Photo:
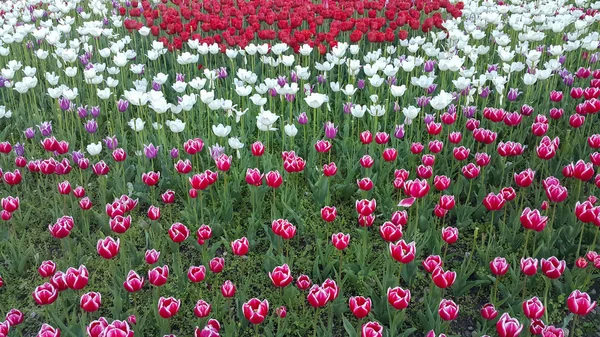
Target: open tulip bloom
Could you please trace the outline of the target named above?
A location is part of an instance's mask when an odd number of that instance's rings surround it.
[[[140,0],[8,0],[0,2],[0,256],[0,337],[36,334],[40,337],[242,336],[446,336],[465,335],[513,337],[529,333],[546,337],[591,336],[598,330],[597,294],[600,265],[600,2],[596,0],[559,1],[393,0],[288,1]]]

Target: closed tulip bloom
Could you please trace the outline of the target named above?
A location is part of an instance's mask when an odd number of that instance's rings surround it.
[[[50,278],[50,282],[59,292],[68,289],[68,285],[66,283],[66,274],[61,271],[56,271],[54,275]]]
[[[211,305],[205,301],[201,299],[199,300],[198,300],[194,308],[194,313],[196,317],[202,318],[207,317],[210,315],[211,309]]]
[[[323,172],[326,177],[330,177],[335,175],[337,172],[337,167],[335,163],[333,161],[332,163],[326,164],[324,164],[323,168]]]
[[[392,243],[389,244],[389,251],[391,256],[395,260],[404,264],[408,264],[414,260],[416,252],[415,242],[414,241],[408,244],[403,240],[399,240],[396,244]]]
[[[229,170],[231,166],[232,158],[232,156],[229,156],[225,154],[221,154],[215,161],[216,166],[219,171],[221,171],[225,172]]]
[[[503,194],[501,193],[495,194],[491,192],[484,198],[483,203],[484,205],[488,211],[497,211],[501,209],[506,204],[506,200]]]
[[[395,211],[392,215],[390,220],[393,224],[403,226],[407,224],[408,222],[408,213],[404,210],[402,211]]]
[[[557,328],[553,326],[548,326],[544,328],[542,332],[542,337],[564,337],[564,330],[560,328]]]
[[[291,271],[288,265],[284,264],[285,265],[275,267],[273,271],[268,273],[273,285],[276,287],[280,287],[282,288],[288,285],[293,281],[293,277],[291,275]]]
[[[433,168],[430,166],[419,165],[417,168],[417,174],[419,178],[424,179],[429,179],[433,174]]]
[[[326,153],[330,151],[332,147],[332,146],[331,142],[324,140],[318,140],[315,144],[315,150],[320,153]]]
[[[150,283],[154,286],[160,286],[164,285],[167,281],[169,274],[169,268],[167,265],[161,266],[163,267],[158,266],[148,271],[148,279]]]
[[[282,184],[283,180],[283,179],[279,171],[270,171],[265,175],[266,185],[273,188],[277,188]]]
[[[175,202],[175,192],[171,190],[168,190],[161,194],[161,198],[164,204],[171,204]]]
[[[168,319],[175,315],[178,311],[181,303],[181,301],[172,297],[166,298],[161,296],[158,302],[158,311],[159,315],[163,318]]]
[[[156,221],[157,220],[160,218],[160,208],[159,208],[155,206],[151,205],[147,213],[149,219],[152,220]]]
[[[192,168],[193,168],[191,163],[189,159],[183,160],[180,159],[175,165],[174,163],[174,167],[178,173],[182,174],[186,174],[191,172]]]
[[[576,179],[578,179],[582,181],[587,181],[591,179],[594,175],[594,168],[592,163],[587,163],[582,160],[578,160],[574,166],[573,175]]]
[[[541,259],[541,265],[542,271],[547,278],[553,279],[557,279],[561,277],[565,269],[566,265],[565,260],[559,260],[553,256],[548,259]]]
[[[340,232],[341,233],[334,234],[332,235],[331,240],[332,243],[335,248],[339,250],[343,250],[347,248],[348,244],[349,244],[350,236],[349,234],[345,234]]]
[[[596,306],[596,301],[592,302],[590,297],[588,293],[582,292],[579,290],[574,290],[569,296],[567,300],[567,305],[570,312],[576,315],[584,316],[590,313]]]
[[[20,202],[18,197],[15,197],[9,196],[5,198],[2,198],[1,202],[2,206],[3,209],[10,213],[14,212],[19,208]],[[1,178],[0,181],[1,183]]]
[[[445,299],[442,299],[439,306],[438,311],[438,313],[441,319],[446,321],[450,321],[456,319],[458,315],[459,311],[459,305],[457,305],[454,301]]]
[[[135,292],[139,291],[143,287],[144,279],[144,278],[138,275],[134,270],[130,270],[123,284],[123,287],[129,292]]]
[[[415,179],[413,180],[407,180],[405,183],[405,191],[408,196],[415,198],[421,198],[425,197],[428,193],[430,189],[430,185],[428,184],[427,180]]]
[[[38,273],[39,273],[41,277],[45,278],[50,277],[56,272],[56,265],[53,261],[49,260],[45,261],[43,261],[41,265],[38,268]]]
[[[487,320],[492,320],[496,318],[498,314],[498,312],[495,308],[493,304],[489,303],[486,303],[480,310],[481,317]]]
[[[568,190],[565,186],[557,185],[550,185],[545,188],[546,195],[549,201],[556,203],[559,203],[565,201],[568,196]]]
[[[400,287],[393,288],[388,288],[387,292],[387,296],[388,302],[391,306],[398,310],[402,310],[408,307],[411,299],[411,294],[409,290],[406,290]]]
[[[256,186],[261,186],[262,182],[263,174],[260,173],[259,169],[255,168],[254,169],[248,168],[246,174],[246,181],[249,185]]]
[[[221,287],[221,292],[223,297],[228,298],[232,297],[234,296],[236,292],[236,288],[234,284],[229,280],[226,280]]]
[[[249,243],[247,238],[246,237],[242,237],[242,238],[234,240],[231,244],[232,251],[234,255],[242,256],[247,254],[249,250]]]
[[[337,211],[335,207],[333,206],[326,206],[321,209],[321,216],[323,220],[327,222],[331,222],[334,221],[337,215]]]
[[[438,267],[442,267],[443,266],[443,262],[440,256],[438,255],[431,255],[422,261],[422,265],[424,268],[426,272],[431,273],[435,271]]]
[[[81,296],[80,301],[80,306],[84,311],[89,312],[94,312],[98,310],[101,305],[101,294],[97,292],[90,292]]]
[[[326,289],[315,284],[310,289],[307,295],[307,300],[311,306],[315,308],[322,307],[326,305],[330,299],[330,293]]]
[[[197,240],[200,245],[202,245],[208,240],[212,237],[212,228],[209,226],[204,224],[200,226],[196,232],[196,234]]]
[[[538,265],[538,260],[534,258],[529,257],[527,258],[521,258],[520,264],[520,268],[522,273],[527,276],[532,276],[536,274],[537,273]]]
[[[472,163],[470,163],[465,166],[462,167],[461,170],[466,179],[473,179],[479,176],[480,171],[480,167]]]
[[[359,136],[361,143],[364,143],[362,144],[367,145],[371,143],[373,139],[372,133],[368,130],[364,130],[366,131],[361,132]]]
[[[160,177],[160,172],[156,172],[150,171],[150,172],[142,174],[142,181],[148,186],[154,186],[154,185],[158,184]]]
[[[387,242],[394,242],[399,240],[402,236],[403,235],[402,230],[402,226],[400,225],[396,225],[390,221],[386,221],[379,227],[379,231],[382,238]]]
[[[349,297],[349,306],[350,310],[357,319],[361,319],[367,316],[370,312],[372,303],[370,298],[367,298],[360,296]]]
[[[457,228],[453,227],[446,227],[442,229],[442,238],[446,243],[451,244],[455,243],[458,239],[458,236],[459,232]]]
[[[150,265],[152,265],[158,262],[160,256],[160,252],[159,252],[154,249],[150,249],[152,250],[147,250],[145,253],[145,261]]]
[[[79,290],[84,288],[88,283],[89,274],[87,268],[81,264],[77,269],[71,267],[67,269],[65,279],[68,287],[73,290]]]
[[[456,273],[451,271],[444,271],[442,267],[437,267],[433,272],[431,275],[432,280],[436,286],[442,289],[444,289],[452,286],[456,278]]]
[[[366,155],[362,156],[360,160],[359,161],[360,165],[365,168],[370,168],[373,166],[374,162],[374,161],[371,156],[370,157],[367,153]]]
[[[544,328],[545,330],[545,325],[542,320],[538,319],[531,321],[529,327],[529,332],[533,335],[541,335],[543,331]]]
[[[277,316],[278,317],[283,319],[284,318],[287,316],[287,308],[285,306],[281,306],[277,308],[275,312]]]
[[[515,318],[511,318],[508,313],[504,313],[496,324],[496,328],[497,332],[500,337],[514,337],[518,336],[523,329],[523,325],[519,321],[519,320]]]
[[[176,243],[180,243],[186,240],[189,236],[190,235],[190,231],[186,226],[181,223],[173,223],[168,231],[168,233],[172,241]]]
[[[490,263],[490,269],[493,274],[497,276],[501,276],[505,274],[508,270],[510,265],[509,264],[504,257],[495,257]]]
[[[52,284],[48,283],[44,283],[43,285],[36,287],[32,294],[33,298],[38,305],[46,305],[51,304],[57,299],[58,295],[58,291]]]
[[[422,156],[421,160],[423,165],[428,166],[433,166],[435,163],[435,155],[431,154],[426,154]]]
[[[104,331],[109,324],[108,323],[104,317],[100,317],[99,319],[91,322],[90,323],[86,328],[87,333],[89,337],[99,337],[103,335]]]
[[[587,267],[588,265],[588,261],[583,257],[579,257],[576,261],[575,266],[578,268],[583,269]]]
[[[263,155],[265,151],[265,147],[264,146],[260,141],[256,141],[256,142],[252,144],[251,149],[253,156],[259,157]]]
[[[374,185],[372,181],[369,177],[366,177],[356,181],[359,189],[364,191],[368,191],[372,189]]]
[[[100,256],[106,259],[111,259],[115,257],[119,253],[120,247],[120,239],[116,239],[116,240],[109,236],[104,239],[100,239],[97,243],[97,251]]]
[[[538,209],[532,210],[528,207],[523,210],[523,211],[520,217],[520,221],[522,225],[525,229],[534,230],[540,233],[546,226],[548,218],[547,216],[542,216]]]
[[[523,300],[522,306],[523,312],[526,317],[530,319],[540,319],[543,315],[545,311],[545,308],[542,302],[536,297],[534,297],[528,300],[524,301]]]
[[[529,187],[532,183],[534,179],[535,175],[535,171],[534,171],[529,168],[519,173],[514,173],[514,180],[517,185],[524,188]]]
[[[254,324],[258,324],[262,323],[265,319],[268,313],[269,309],[269,303],[266,299],[262,301],[256,298],[253,298],[247,302],[243,304],[242,309],[243,313],[245,317],[250,323]]]
[[[296,280],[296,285],[299,290],[308,290],[312,283],[308,275],[302,274]]]
[[[188,270],[187,276],[190,281],[194,283],[196,283],[200,282],[204,280],[206,271],[205,267],[201,265],[202,266],[191,266]]]
[[[211,259],[209,263],[209,269],[214,273],[219,273],[223,271],[225,261],[223,258],[219,257],[214,257],[216,258]]]
[[[56,328],[54,328],[48,324],[44,323],[40,329],[37,334],[38,337],[60,337],[60,330]],[[127,336],[125,337],[129,337],[131,336]]]
[[[339,287],[336,282],[332,279],[328,278],[323,282],[322,287],[323,288],[328,291],[330,295],[329,300],[332,301],[336,299],[338,297],[339,293]]]
[[[382,325],[377,322],[372,321],[364,324],[363,325],[361,329],[361,337],[382,337],[383,335],[383,331],[384,329]]]
[[[398,153],[396,149],[392,148],[387,148],[383,151],[382,156],[382,158],[387,162],[391,162],[396,160],[397,158]]]

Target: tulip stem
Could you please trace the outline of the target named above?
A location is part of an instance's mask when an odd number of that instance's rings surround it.
[[[496,304],[497,304],[497,292],[499,279],[499,275],[497,275],[495,279],[494,288],[493,303]]]
[[[579,256],[580,251],[582,242],[583,236],[585,229],[585,223],[581,223],[581,231],[579,239],[578,247],[577,252],[575,256],[575,258],[576,260]]]
[[[576,335],[576,331],[575,329],[578,322],[579,316],[580,315],[575,315],[574,319],[573,320],[572,331],[572,335],[570,334],[568,335],[575,337]]]
[[[591,251],[595,251],[595,248],[599,232],[600,232],[600,226],[596,226],[596,229],[593,241],[589,249]]]
[[[527,247],[529,239],[531,232],[530,230],[526,230],[526,234],[524,246],[523,257],[527,257],[528,255],[528,251]],[[535,250],[535,247],[534,248]]]
[[[548,294],[550,286],[550,280],[547,278],[545,278],[545,282],[544,301],[544,307],[546,308],[545,313],[545,317],[544,321],[548,322],[548,315],[549,309],[547,303]]]

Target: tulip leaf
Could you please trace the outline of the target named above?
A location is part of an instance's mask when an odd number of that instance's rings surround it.
[[[356,329],[344,316],[343,319],[343,324],[344,328],[348,334],[349,337],[357,337],[357,334]]]

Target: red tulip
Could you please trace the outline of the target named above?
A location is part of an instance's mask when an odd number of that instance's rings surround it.
[[[504,313],[496,324],[496,328],[497,332],[500,337],[517,337],[523,329],[523,325],[519,321],[519,320],[515,318],[511,318],[508,313]]]
[[[543,303],[536,297],[534,297],[530,299],[522,302],[522,308],[525,316],[530,319],[540,319],[543,315],[545,311],[545,309]]]
[[[389,244],[389,251],[391,256],[395,260],[404,264],[407,264],[413,261],[415,257],[416,249],[415,245],[416,245],[414,241],[408,244],[403,240],[399,240],[396,244],[392,243]]]
[[[538,260],[534,258],[528,257],[530,258],[521,258],[520,265],[521,272],[527,276],[532,276],[536,274],[537,272],[538,264]]]
[[[475,156],[475,162],[477,166],[483,167],[488,166],[491,160],[491,156],[484,152],[481,153],[476,153]],[[477,171],[477,176],[479,172],[480,171]]]
[[[359,226],[364,227],[369,227],[373,225],[375,218],[372,213],[371,215],[359,215],[358,218],[358,222]]]
[[[390,135],[388,133],[384,132],[377,132],[375,136],[375,142],[380,145],[388,143],[390,139]]]
[[[588,263],[588,261],[583,257],[579,257],[576,261],[575,265],[576,265],[577,268],[583,269],[587,267]]]
[[[332,301],[336,299],[338,297],[339,293],[339,288],[335,281],[329,278],[323,282],[322,287],[323,288],[329,292],[329,300]]]
[[[349,244],[350,236],[349,234],[345,234],[340,232],[341,233],[334,234],[332,235],[331,240],[334,247],[339,250],[343,250],[347,248],[348,244]]]
[[[506,259],[502,257],[495,257],[490,263],[490,269],[493,274],[497,276],[501,276],[505,274],[510,266]]]
[[[160,208],[157,207],[153,205],[152,204],[148,210],[147,215],[150,220],[154,220],[155,221],[159,219],[160,217]]]
[[[252,154],[255,156],[259,157],[263,155],[265,151],[265,147],[264,146],[260,141],[256,141],[256,142],[252,144],[251,149]]]
[[[373,137],[370,131],[368,130],[361,132],[359,137],[361,142],[365,145],[372,143]]]
[[[442,151],[443,147],[443,142],[442,142],[438,140],[432,140],[434,141],[430,141],[428,145],[429,151],[433,153],[438,153]]]
[[[382,155],[383,159],[387,162],[395,161],[397,158],[398,153],[396,149],[392,148],[387,148],[383,151]]]
[[[120,247],[120,239],[114,239],[109,236],[104,239],[98,240],[97,245],[97,251],[100,256],[106,259],[111,259],[115,257],[119,253]]]
[[[579,290],[574,290],[569,296],[567,300],[567,305],[570,312],[576,315],[584,316],[590,313],[596,306],[596,301],[592,302],[590,296],[586,293]]]
[[[97,320],[93,321],[86,327],[87,333],[89,337],[99,337],[103,335],[104,331],[109,324],[108,323],[104,317],[101,317]]]
[[[187,276],[190,281],[194,283],[197,283],[203,281],[205,277],[206,270],[204,266],[200,265],[201,266],[191,266],[188,270]]]
[[[160,286],[164,285],[167,281],[169,274],[169,268],[167,265],[161,266],[163,267],[158,266],[148,271],[148,279],[150,283],[154,286]]]
[[[444,289],[452,286],[456,278],[456,272],[448,271],[444,271],[442,267],[437,267],[433,272],[431,275],[432,280],[436,286],[442,289]]]
[[[37,337],[60,337],[60,330],[56,329],[49,325],[45,323],[44,323],[37,334]],[[127,336],[125,337],[129,337],[131,336]]]
[[[284,265],[275,267],[273,271],[268,273],[273,285],[276,287],[281,287],[281,288],[285,287],[290,284],[293,280],[289,266],[285,263]]]
[[[89,274],[87,268],[83,265],[81,265],[76,269],[72,267],[68,268],[66,272],[65,280],[68,287],[73,290],[80,290],[84,288],[88,283]]]
[[[519,173],[514,173],[514,180],[517,185],[524,188],[529,187],[532,183],[534,179],[535,175],[535,171],[534,171],[529,168]]]
[[[225,154],[221,154],[215,161],[216,166],[218,170],[225,172],[229,170],[231,166],[232,158],[232,156],[229,156]]]
[[[110,168],[102,159],[101,161],[92,165],[92,170],[94,174],[99,176],[103,175],[107,175],[110,169]],[[81,168],[81,164],[79,163],[78,164]],[[81,159],[84,160],[85,160],[85,158]]]
[[[261,186],[262,182],[263,174],[260,173],[259,169],[256,168],[252,169],[248,168],[246,174],[246,181],[249,185],[256,186]]]
[[[443,195],[440,197],[439,206],[446,210],[451,210],[454,208],[455,204],[455,199],[453,195]]]
[[[383,326],[377,322],[370,321],[362,325],[361,333],[361,337],[382,337],[383,335]]]
[[[491,192],[484,198],[483,203],[484,205],[488,211],[497,211],[501,209],[505,205],[506,201],[503,194],[501,193],[495,194]]]
[[[113,218],[109,219],[109,225],[112,231],[119,234],[125,233],[130,227],[131,225],[131,216],[129,215],[125,217],[118,215]]]
[[[181,301],[176,299],[172,297],[167,298],[163,297],[160,297],[158,303],[158,311],[159,315],[163,318],[168,319],[174,316],[178,312],[181,302]]]
[[[242,309],[243,309],[243,313],[245,317],[250,323],[254,324],[258,324],[262,323],[265,319],[268,313],[269,309],[269,303],[266,299],[261,302],[258,298],[252,298],[251,300],[243,304]]]
[[[541,232],[545,227],[547,223],[548,217],[546,216],[542,216],[538,209],[532,210],[528,207],[523,210],[520,219],[521,223],[524,228],[537,231],[537,232]]]
[[[199,227],[200,228],[196,231],[197,241],[200,245],[202,245],[208,240],[212,237],[212,228],[209,226],[204,224]]]
[[[359,189],[364,191],[368,191],[372,189],[373,188],[373,184],[372,180],[368,177],[366,177],[356,181]]]
[[[101,294],[98,292],[90,292],[81,296],[80,302],[80,306],[84,311],[89,312],[94,312],[98,310],[101,305]]]
[[[408,222],[408,213],[404,210],[402,211],[395,211],[392,215],[390,221],[396,225],[405,226]]]
[[[552,90],[550,94],[550,100],[553,102],[559,102],[561,101],[563,97],[563,93],[560,91],[556,91]]]
[[[413,180],[409,180],[405,182],[405,191],[408,196],[415,198],[422,198],[426,196],[430,190],[430,186],[426,180],[415,179]]]
[[[198,300],[194,308],[194,313],[197,317],[202,318],[207,317],[210,315],[211,309],[211,305],[205,301],[201,299],[199,300]]]
[[[431,255],[422,261],[422,265],[424,268],[426,272],[431,273],[437,269],[438,267],[442,267],[443,263],[441,257],[438,255]]]
[[[45,261],[43,261],[41,265],[38,268],[38,273],[39,273],[41,277],[45,278],[50,277],[56,272],[56,265],[53,261],[49,260]]]
[[[555,326],[546,326],[542,332],[542,337],[564,337],[564,333],[563,329],[554,327]]]
[[[594,168],[592,163],[587,163],[582,160],[578,160],[576,164],[574,165],[574,169],[573,176],[577,179],[581,180],[582,181],[586,181],[590,179],[594,176]]]
[[[451,143],[456,144],[460,143],[462,139],[462,134],[459,132],[451,132],[448,137],[448,139]]]
[[[278,188],[282,183],[283,179],[279,171],[269,171],[265,176],[266,184],[270,187],[274,188]]]
[[[486,303],[480,310],[481,317],[487,320],[492,320],[496,318],[498,314],[498,312],[495,308],[493,304],[489,303]]]
[[[457,305],[454,301],[445,299],[442,299],[439,306],[438,313],[441,319],[447,321],[453,320],[457,318],[459,311],[459,305]]]
[[[546,260],[547,259],[541,258],[541,265],[542,271],[547,278],[553,279],[557,279],[561,276],[565,269],[566,265],[565,260],[559,260],[553,256]]]
[[[394,288],[388,288],[387,292],[387,296],[388,302],[391,306],[398,310],[402,310],[408,307],[411,299],[411,294],[409,290],[405,290],[399,286]]]
[[[9,311],[8,312],[5,317],[6,321],[7,322],[13,327],[19,325],[23,322],[24,318],[24,316],[20,310],[14,308]]]
[[[235,241],[231,242],[231,247],[234,255],[242,256],[247,254],[249,250],[249,243],[247,238],[246,237],[242,237],[242,238],[234,240]]]
[[[186,174],[191,172],[192,168],[193,168],[191,163],[189,159],[183,160],[180,159],[175,165],[174,163],[174,167],[178,173],[182,174]]]
[[[301,274],[296,280],[296,285],[299,290],[306,290],[310,287],[312,282],[308,276],[304,274]]]
[[[236,288],[234,284],[229,280],[226,280],[221,287],[221,292],[223,297],[228,298],[232,297],[234,296],[236,292]]]
[[[422,179],[426,179],[430,178],[433,174],[433,168],[430,166],[419,165],[417,168],[417,173],[418,177]]]
[[[458,239],[458,235],[459,233],[458,228],[452,227],[446,227],[442,229],[442,238],[447,244],[451,244],[455,243]]]
[[[462,161],[467,159],[470,153],[470,149],[463,146],[459,146],[461,147],[457,147],[453,148],[453,154],[455,159],[459,161]]]
[[[223,270],[225,261],[223,258],[219,257],[215,257],[209,261],[209,269],[214,273],[219,273]]]
[[[402,230],[402,226],[398,225],[395,224],[389,221],[385,221],[379,228],[379,231],[382,238],[387,242],[394,242],[399,240],[402,236],[403,235]]]
[[[329,152],[332,147],[332,145],[329,141],[325,140],[318,140],[315,144],[315,148],[317,152],[321,153],[325,153]]]
[[[139,276],[134,270],[130,270],[123,284],[123,287],[129,292],[135,292],[139,291],[143,287],[144,279],[144,278]],[[149,274],[150,276],[150,271]],[[165,281],[166,283],[166,278]]]
[[[367,316],[370,312],[372,303],[370,298],[366,298],[361,296],[349,297],[349,306],[350,310],[357,319],[361,319]]]
[[[278,317],[283,319],[284,318],[287,316],[287,310],[285,306],[281,306],[277,308],[275,312],[277,316]]]
[[[36,287],[32,294],[35,301],[38,305],[46,305],[51,304],[57,299],[58,295],[58,291],[52,284],[48,283],[44,283],[43,285]]]
[[[190,235],[190,231],[186,226],[181,223],[173,223],[168,231],[168,233],[172,241],[176,243],[180,243],[186,240],[189,236]]]
[[[310,289],[307,296],[307,300],[311,306],[316,307],[314,308],[322,307],[326,305],[330,299],[330,292],[326,289],[317,285],[313,285]]]
[[[330,177],[335,175],[337,172],[337,167],[335,163],[333,162],[329,163],[331,164],[325,164],[323,167],[323,172],[326,177]]]
[[[472,163],[470,163],[465,166],[463,166],[461,170],[466,179],[473,179],[477,177],[479,175],[480,171],[480,167]]]
[[[68,289],[68,287],[66,283],[66,274],[61,271],[56,271],[54,275],[50,278],[50,282],[59,292]]]
[[[359,160],[360,164],[365,168],[371,168],[374,163],[374,161],[370,155],[366,154]]]

